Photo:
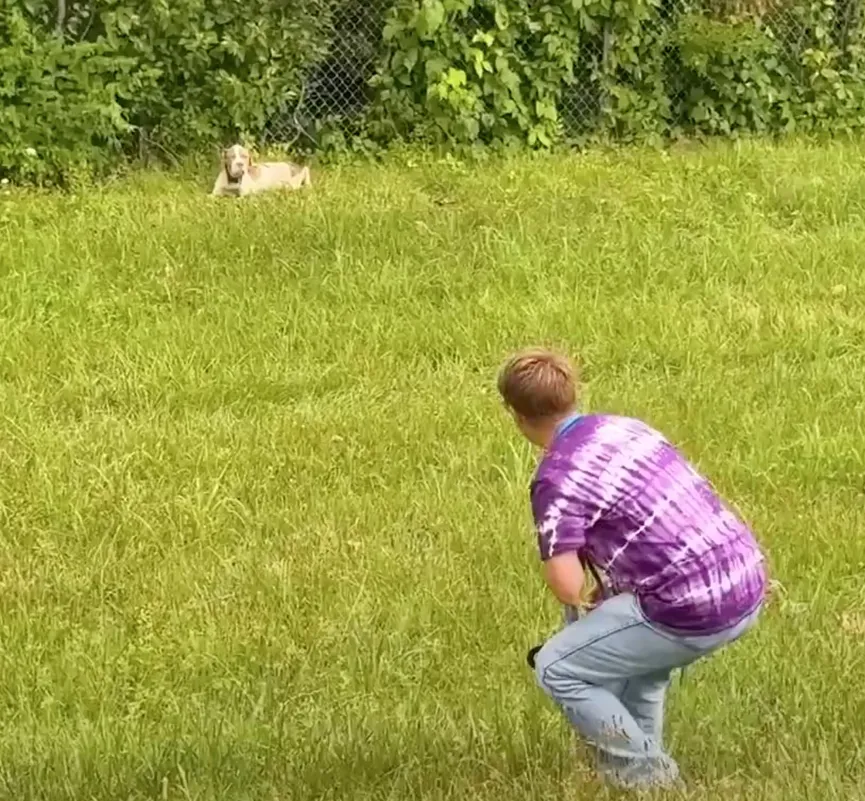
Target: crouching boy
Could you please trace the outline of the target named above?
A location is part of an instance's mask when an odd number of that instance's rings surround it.
[[[512,356],[499,372],[499,392],[523,436],[544,451],[531,486],[531,504],[546,583],[565,608],[579,606],[587,568],[600,577],[602,590],[589,614],[572,621],[535,651],[534,668],[540,686],[562,709],[574,728],[596,749],[600,777],[622,788],[647,788],[677,784],[679,767],[664,750],[662,733],[664,702],[672,671],[707,656],[738,639],[756,623],[768,584],[763,555],[751,532],[676,448],[654,429],[639,420],[609,414],[580,414],[577,410],[577,389],[573,368],[566,358],[545,350],[528,350]]]

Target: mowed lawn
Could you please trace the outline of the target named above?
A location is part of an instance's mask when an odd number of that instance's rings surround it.
[[[687,799],[853,799],[865,780],[865,411],[865,146],[745,145],[661,153],[636,150],[463,166],[424,159],[316,171],[312,192],[240,202],[207,198],[210,181],[142,174],[90,194],[0,195],[0,797],[16,801],[222,800],[285,801],[609,799],[575,759],[575,739],[525,666],[525,651],[560,625],[559,610],[542,585],[527,502],[535,454],[518,438],[495,394],[496,368],[511,349],[537,342],[567,348],[584,367],[586,408],[640,415],[673,437],[754,525],[779,585],[758,631],[674,682],[668,705],[668,741],[690,784]]]

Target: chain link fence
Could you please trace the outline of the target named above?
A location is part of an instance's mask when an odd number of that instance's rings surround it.
[[[358,0],[347,5],[333,18],[331,44],[328,58],[314,67],[308,74],[300,102],[271,120],[265,135],[265,142],[279,143],[294,142],[305,135],[312,143],[314,131],[325,125],[345,126],[360,116],[373,96],[369,81],[373,77],[382,48],[382,30],[394,0]],[[815,23],[803,4],[789,0],[662,0],[653,17],[643,25],[648,37],[660,42],[665,55],[672,55],[676,47],[671,36],[677,20],[685,13],[701,13],[717,19],[758,19],[761,27],[793,61],[799,61],[812,40]],[[607,67],[606,56],[611,44],[611,32],[606,30],[584,41],[575,59],[574,82],[564,87],[559,110],[565,132],[572,136],[598,129],[604,106],[602,83],[598,78]],[[843,51],[856,42],[865,47],[865,22],[862,8],[864,0],[814,0],[819,4],[834,6],[833,29],[829,32],[834,46]],[[478,14],[469,18],[481,31],[488,20]]]
[[[299,102],[295,106],[277,115],[269,122],[265,134],[265,142],[282,143],[296,140],[302,136],[313,139],[315,130],[325,124],[339,125],[349,123],[363,112],[371,98],[370,80],[374,75],[382,45],[382,33],[387,14],[393,5],[393,0],[358,0],[344,5],[333,17],[330,49],[327,58],[312,68],[307,76]]]

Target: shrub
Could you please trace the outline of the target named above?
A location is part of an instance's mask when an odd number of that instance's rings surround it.
[[[122,103],[131,84],[130,75],[134,64],[131,59],[115,57],[104,43],[66,43],[54,37],[36,37],[20,14],[8,14],[3,29],[6,46],[0,49],[0,177],[38,182],[64,181],[77,172],[100,172],[116,161],[131,127],[124,116]]]
[[[89,36],[103,38],[118,56],[134,59],[139,68],[134,100],[126,110],[130,122],[168,150],[183,152],[186,148],[212,145],[225,139],[260,134],[270,116],[299,96],[303,70],[326,54],[329,5],[312,0],[110,0],[94,23]]]
[[[797,111],[802,127],[832,133],[860,130],[865,127],[865,32],[861,10],[848,0],[839,4],[834,0],[806,0],[792,9],[799,26],[808,33],[797,53]]]
[[[559,102],[564,87],[572,80],[584,32],[578,2],[535,3],[530,0],[413,0],[396,5],[383,30],[387,50],[374,81],[377,97],[372,126],[374,133],[386,139],[395,136],[461,144],[550,146],[561,134]]]
[[[625,4],[620,1],[609,6],[608,18],[603,22],[608,44],[607,51],[598,77],[606,100],[603,110],[603,129],[617,139],[632,140],[656,140],[667,135],[671,126],[672,105],[667,66],[670,55],[670,23],[676,12],[675,0],[671,3],[660,0],[630,0]]]
[[[865,73],[863,69],[862,22],[852,0],[716,0],[706,8],[689,0],[556,0],[538,4],[512,0],[399,0],[384,27],[385,52],[374,80],[377,96],[369,120],[369,129],[377,139],[409,138],[466,146],[549,146],[576,128],[563,107],[564,101],[578,99],[591,134],[619,139],[658,139],[682,134],[735,135],[740,132],[782,132],[794,129],[839,131],[865,127]],[[794,27],[797,35],[780,40],[775,31]]]
[[[396,0],[384,18],[381,42],[357,32],[381,21],[381,9],[369,11],[361,0],[145,0],[0,0],[0,173],[34,180],[59,180],[79,169],[103,171],[143,146],[174,157],[233,141],[259,138],[271,119],[287,116],[309,79],[319,106],[338,99],[343,115],[302,121],[306,132],[320,146],[361,151],[397,140],[418,140],[462,148],[545,148],[572,138],[660,139],[685,133],[734,136],[743,131],[762,133],[801,129],[836,133],[865,127],[865,55],[862,13],[854,0]],[[377,71],[369,87],[372,102],[366,110],[345,108],[345,90],[363,102],[366,64],[377,51]]]
[[[723,22],[690,13],[680,18],[673,37],[679,55],[670,80],[673,87],[675,117],[686,132],[730,135],[738,131],[762,133],[793,128],[795,121],[791,103],[795,95],[790,71],[781,48],[768,30],[763,28],[756,21]]]
[[[329,16],[342,0],[202,0],[108,0],[92,6],[70,4],[67,16],[57,20],[57,6],[44,0],[6,0],[0,4],[0,63],[3,69],[4,130],[0,134],[1,167],[11,175],[60,179],[67,165],[90,164],[95,170],[117,161],[122,152],[135,153],[141,141],[158,147],[160,153],[175,156],[261,133],[270,116],[299,98],[304,71],[328,52]]]

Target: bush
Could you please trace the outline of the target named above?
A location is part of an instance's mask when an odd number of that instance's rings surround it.
[[[865,129],[865,23],[862,12],[849,0],[838,5],[835,0],[809,0],[795,7],[795,13],[808,36],[800,49],[796,66],[797,80],[797,111],[801,126],[810,129],[834,133]]]
[[[399,0],[384,29],[385,51],[374,81],[378,96],[369,117],[369,130],[379,139],[407,138],[469,146],[549,146],[569,134],[563,101],[579,67],[581,105],[594,108],[593,135],[625,139],[657,139],[684,134],[735,135],[740,132],[765,133],[799,129],[837,131],[865,127],[865,84],[861,19],[851,13],[851,1],[841,10],[834,0],[716,2],[710,11],[687,0],[558,0],[541,4],[510,0]],[[795,26],[796,36],[781,42],[774,31]]]
[[[100,172],[116,162],[122,150],[122,144],[130,129],[122,104],[131,83],[130,75],[135,63],[130,59],[116,57],[104,43],[66,43],[54,37],[37,38],[20,15],[13,12],[7,16],[3,31],[7,44],[0,51],[0,177],[39,182],[65,181],[76,172]]]
[[[549,146],[561,135],[559,100],[566,85],[573,80],[574,66],[585,30],[581,24],[578,2],[537,4],[527,0],[423,0],[396,5],[383,30],[387,51],[375,79],[377,101],[373,114],[373,132],[383,138],[395,136],[450,142],[459,145],[475,144]]]
[[[236,139],[260,135],[269,117],[298,99],[305,69],[327,54],[330,14],[340,0],[227,0],[108,0],[95,6],[70,5],[69,15],[62,22],[63,37],[56,34],[56,5],[39,0],[6,0],[0,7],[0,61],[2,65],[6,124],[0,132],[0,150],[7,173],[25,177],[59,177],[68,166],[86,162],[96,168],[115,161],[122,152],[135,153],[142,141],[174,157]],[[29,154],[37,151],[38,166]]]
[[[298,97],[302,83],[302,71],[327,53],[328,5],[317,0],[141,0],[113,0],[104,8],[90,35],[104,39],[118,56],[135,59],[139,70],[134,102],[127,110],[129,122],[171,151],[211,146],[226,138],[260,134],[270,116]]]
[[[656,140],[668,134],[672,121],[671,101],[667,65],[670,55],[670,21],[675,18],[676,5],[660,0],[630,0],[627,6],[616,3],[610,5],[607,17],[603,22],[609,46],[598,76],[605,99],[602,122],[605,132],[618,139],[631,140]]]
[[[691,13],[680,19],[673,38],[677,47],[678,59],[671,78],[675,98],[674,115],[685,132],[730,135],[738,131],[762,133],[790,129],[796,124],[791,104],[795,94],[791,74],[781,48],[770,32],[762,28],[755,21],[722,22]]]
[[[100,172],[141,149],[177,157],[240,139],[258,139],[271,119],[282,117],[297,103],[304,82],[313,76],[316,101],[339,99],[342,114],[303,121],[322,147],[365,149],[399,140],[416,140],[463,148],[546,148],[575,137],[658,140],[683,133],[734,136],[741,132],[848,131],[865,127],[865,55],[862,14],[854,0],[495,0],[395,0],[384,20],[381,41],[364,38],[367,25],[381,25],[381,8],[367,10],[363,0],[104,0],[97,5],[75,0],[0,0],[0,93],[0,174],[34,180],[59,180],[79,169]],[[347,108],[345,91],[362,106],[366,64],[378,52],[369,108]],[[579,115],[567,114],[575,101],[581,106]]]

